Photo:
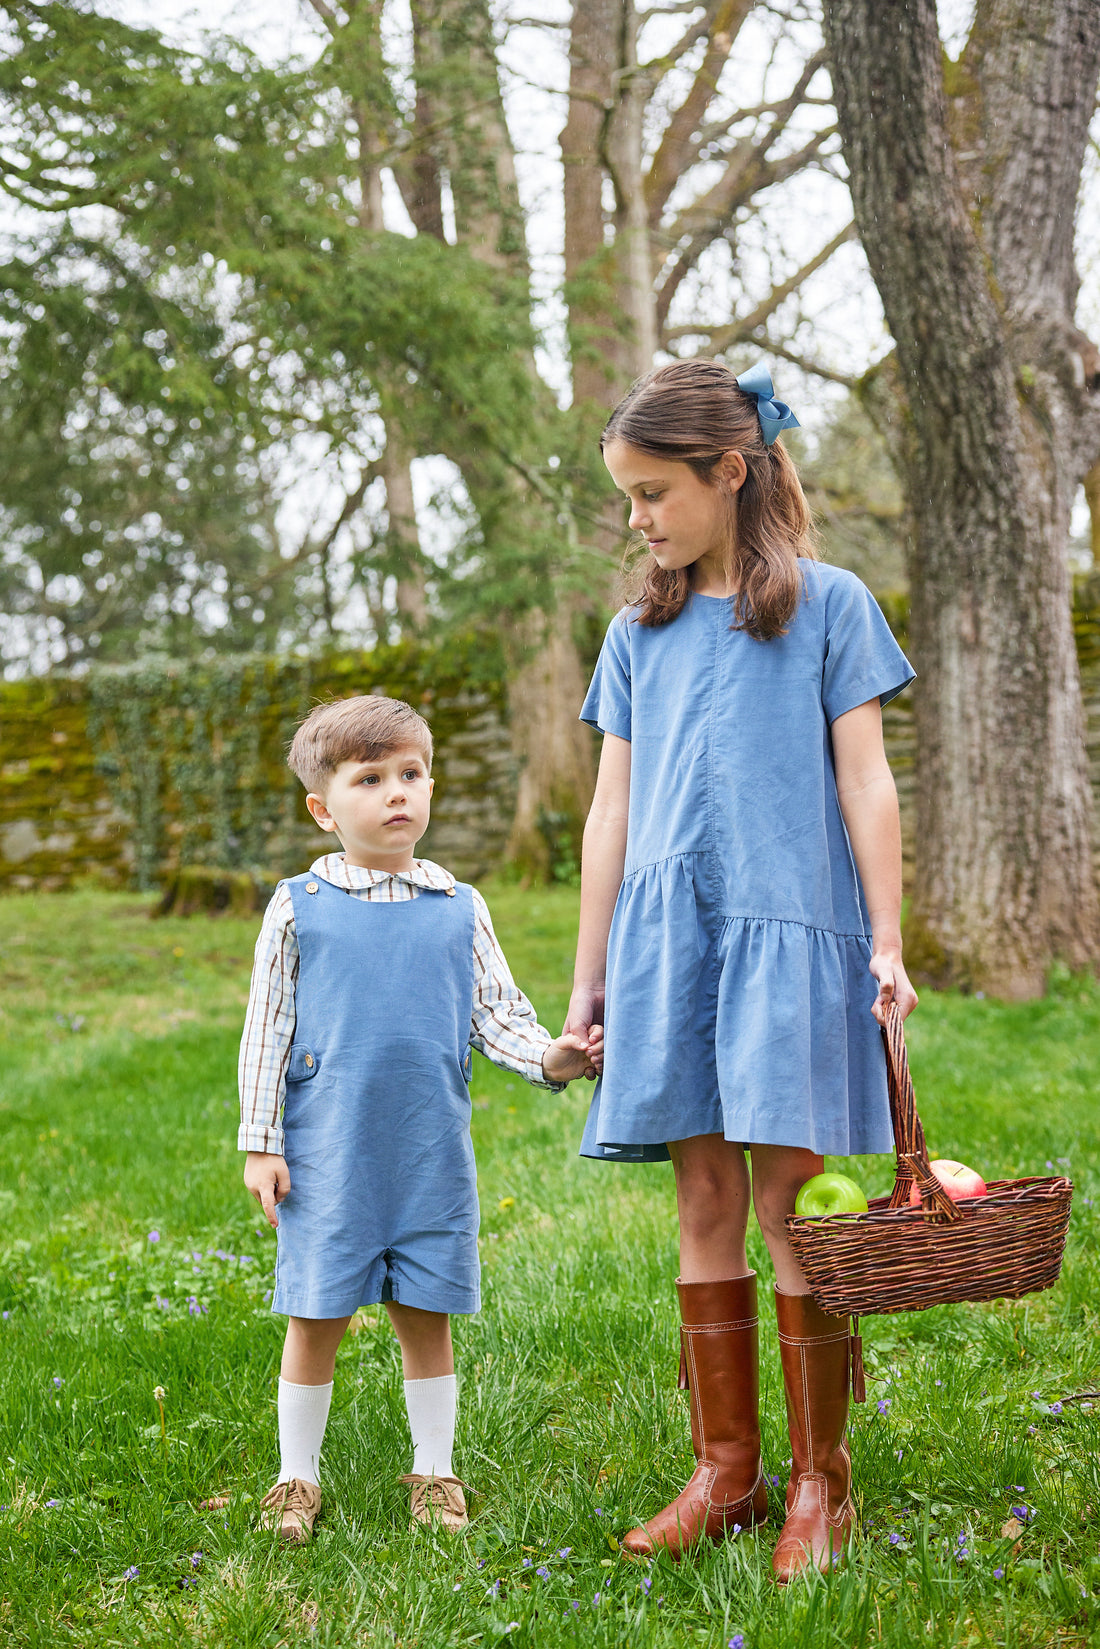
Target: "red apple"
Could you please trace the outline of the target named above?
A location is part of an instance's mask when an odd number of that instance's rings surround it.
[[[931,1170],[953,1201],[981,1197],[987,1195],[987,1185],[977,1172],[963,1164],[950,1159],[933,1159],[930,1163]],[[920,1206],[920,1188],[914,1182],[910,1194],[910,1206],[916,1208]]]

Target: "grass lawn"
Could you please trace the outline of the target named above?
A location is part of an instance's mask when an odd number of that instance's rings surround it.
[[[267,1309],[275,1244],[241,1185],[236,1143],[235,1057],[256,922],[149,920],[149,900],[84,892],[0,900],[0,969],[3,979],[0,1187],[0,1641],[14,1645],[464,1645],[729,1646],[1040,1646],[1100,1644],[1100,1404],[1067,1400],[1098,1389],[1100,989],[1063,977],[1044,1001],[1020,1006],[927,994],[909,1034],[918,1099],[933,1155],[961,1157],[992,1178],[1067,1166],[1077,1190],[1061,1285],[1026,1301],[864,1320],[870,1395],[850,1427],[863,1536],[847,1569],[778,1591],[768,1576],[781,1490],[769,1525],[675,1567],[662,1557],[647,1571],[618,1557],[616,1535],[671,1497],[691,1469],[685,1401],[676,1391],[675,1222],[670,1168],[596,1165],[576,1158],[587,1087],[554,1098],[476,1059],[472,1094],[483,1211],[484,1311],[456,1324],[461,1396],[456,1468],[477,1491],[467,1539],[408,1530],[405,1491],[395,1480],[408,1464],[398,1351],[382,1314],[365,1313],[341,1349],[326,1454],[326,1511],[312,1547],[285,1553],[252,1524],[276,1466],[275,1393],[282,1324]],[[512,967],[551,1027],[561,1023],[571,962],[576,894],[486,888]],[[789,1460],[764,1246],[754,1228],[750,1253],[761,1274],[765,1459],[778,1484]],[[888,1158],[848,1165],[870,1191],[889,1187]]]

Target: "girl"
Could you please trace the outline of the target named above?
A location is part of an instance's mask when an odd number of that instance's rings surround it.
[[[797,423],[760,367],[739,378],[714,361],[667,364],[637,382],[613,413],[600,442],[608,471],[630,504],[630,526],[648,541],[638,594],[610,624],[581,717],[605,734],[596,792],[584,837],[581,922],[567,1032],[582,1037],[605,1024],[605,1062],[584,1133],[581,1154],[620,1161],[673,1160],[680,1225],[681,1384],[689,1388],[696,1470],[681,1495],[621,1543],[634,1556],[665,1547],[675,1559],[698,1541],[767,1519],[758,1416],[756,1283],[744,1250],[750,1194],[775,1269],[777,1313],[792,1455],[785,1521],[772,1562],[778,1580],[837,1561],[853,1524],[846,1427],[850,1325],[817,1309],[783,1224],[801,1184],[823,1169],[823,1154],[887,1152],[892,1144],[880,1023],[891,998],[908,1015],[918,1000],[902,967],[900,837],[896,794],[882,745],[880,708],[914,676],[871,595],[854,575],[816,561],[808,505],[778,430]]]

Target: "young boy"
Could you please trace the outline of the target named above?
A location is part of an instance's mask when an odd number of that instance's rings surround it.
[[[534,1084],[555,1089],[593,1070],[601,1048],[572,1035],[551,1039],[511,977],[480,894],[413,852],[430,818],[432,741],[428,725],[410,706],[382,697],[357,697],[320,705],[300,724],[287,763],[306,786],[309,813],[345,850],[317,859],[309,872],[280,883],[266,911],[257,947],[239,1068],[242,1122],[237,1143],[248,1155],[243,1179],[279,1234],[273,1311],[289,1316],[278,1394],[281,1471],[264,1502],[266,1523],[289,1541],[309,1540],[321,1502],[319,1456],[331,1400],[336,1350],[357,1307],[384,1301],[400,1344],[412,1445],[412,1519],[457,1530],[468,1522],[462,1487],[451,1466],[457,1402],[449,1316],[479,1310],[478,1209],[468,1093],[470,1046]]]

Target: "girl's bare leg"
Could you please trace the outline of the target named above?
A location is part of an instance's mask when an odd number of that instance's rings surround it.
[[[454,1374],[454,1360],[449,1316],[387,1301],[386,1308],[401,1348],[404,1379],[408,1381],[437,1378]]]
[[[774,1266],[777,1286],[782,1294],[805,1295],[810,1292],[808,1282],[790,1246],[785,1223],[786,1216],[793,1213],[795,1198],[803,1183],[823,1170],[823,1157],[803,1148],[753,1144],[751,1148],[753,1206]]]
[[[742,1277],[748,1274],[745,1244],[750,1197],[750,1181],[743,1147],[715,1133],[668,1143],[675,1173],[680,1227],[680,1275],[683,1282],[709,1282]]]

